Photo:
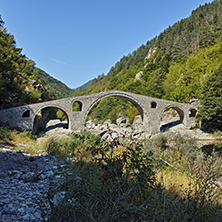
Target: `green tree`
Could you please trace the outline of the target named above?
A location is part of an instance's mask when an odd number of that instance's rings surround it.
[[[2,28],[4,23],[1,17],[1,13],[0,16],[0,31],[1,29]]]
[[[206,131],[211,132],[219,130],[222,130],[222,66],[220,66],[220,68],[211,75],[208,79],[203,89],[203,97],[201,102],[201,106],[198,113],[197,118],[198,120],[202,121],[202,128]]]
[[[150,97],[162,98],[162,97],[164,94],[163,82],[165,78],[166,74],[161,68],[159,68],[152,72],[150,77],[147,83],[147,95],[152,96]]]

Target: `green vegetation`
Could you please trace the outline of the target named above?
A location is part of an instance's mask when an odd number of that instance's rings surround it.
[[[125,99],[117,97],[107,97],[109,98],[105,98],[96,104],[90,112],[89,115],[90,118],[94,120],[94,122],[98,123],[102,123],[106,120],[110,119],[112,123],[116,124],[116,119],[120,116],[118,115],[128,116],[129,118],[130,123],[132,123],[135,116],[139,114],[139,111],[137,110],[135,106],[134,106],[129,102]],[[106,109],[103,108],[106,107]]]
[[[22,53],[22,49],[16,47],[16,43],[13,35],[8,33],[6,29],[2,26],[4,25],[0,14],[0,93],[0,109],[27,104],[38,102],[46,101],[51,99],[60,98],[71,96],[74,96],[74,92],[62,83],[59,81],[51,77],[43,71],[35,66],[35,62],[29,59],[24,55]]]
[[[48,74],[44,71],[40,69],[39,72],[40,77],[47,82],[47,89],[49,93],[50,94],[54,95],[56,99],[64,98],[69,97],[75,96],[76,94],[73,90],[66,86],[65,84],[58,80],[54,78]]]
[[[51,187],[48,195],[50,199],[53,199],[54,195],[60,192],[65,192],[65,198],[60,201],[57,205],[52,205],[52,212],[49,221],[164,221],[219,221],[222,215],[222,206],[220,189],[217,189],[217,181],[220,177],[221,167],[222,162],[218,152],[212,151],[210,155],[197,148],[195,144],[195,140],[186,136],[176,135],[167,135],[161,134],[151,140],[149,140],[142,146],[137,144],[127,145],[122,144],[115,149],[108,141],[104,141],[87,132],[72,135],[68,140],[63,140],[61,153],[64,154],[64,149],[70,153],[72,157],[77,158],[78,162],[69,167],[69,173],[66,178],[66,182],[59,186]],[[52,147],[60,147],[58,146],[52,145]]]
[[[36,140],[37,137],[30,132],[32,131],[23,131],[14,129],[4,128],[6,127],[1,127],[0,130],[0,143],[5,143],[11,145],[15,145],[17,143],[28,143],[32,141]]]
[[[86,132],[71,134],[67,137],[50,137],[41,144],[35,142],[36,137],[25,131],[20,133],[18,131],[5,128],[0,128],[0,138],[1,142],[8,142],[12,145],[26,140],[26,146],[16,147],[17,150],[21,149],[26,152],[47,153],[55,156],[59,159],[66,160],[68,156],[72,162],[66,166],[67,173],[64,182],[51,187],[48,194],[49,199],[53,199],[56,194],[61,192],[65,192],[65,198],[61,200],[58,204],[52,204],[52,210],[49,221],[170,221],[219,221],[221,220],[222,212],[221,189],[218,183],[220,179],[222,162],[221,157],[221,144],[210,147],[197,148],[196,141],[188,136],[182,136],[179,134],[160,134],[144,142],[143,145],[135,143],[130,145],[122,144],[115,148],[111,142],[104,140],[99,136]]]
[[[198,120],[202,120],[202,128],[210,132],[214,131],[218,131],[218,135],[221,129],[222,131],[222,78],[222,66],[217,70],[215,71],[213,75],[209,77],[205,84],[203,88],[202,95],[203,93],[200,109],[198,113]]]
[[[79,90],[80,95],[95,93],[108,90],[120,90],[144,95],[159,98],[182,102],[188,102],[194,98],[202,98],[203,89],[211,75],[218,70],[222,63],[222,59],[221,55],[222,49],[222,0],[216,0],[211,3],[201,6],[192,12],[191,16],[176,23],[172,27],[170,26],[156,37],[149,41],[127,56],[125,56],[112,67],[107,75],[96,79],[93,84],[86,89]],[[106,115],[113,119],[115,117],[110,109],[109,113],[106,108],[112,106],[118,109],[118,99],[114,100],[109,99],[111,104],[101,101],[95,108],[91,115],[103,121],[105,120],[102,113],[106,113]],[[128,107],[125,113],[131,119],[132,117],[129,112],[134,106]],[[135,76],[142,71],[142,75],[136,81]],[[218,121],[222,121],[220,116]]]
[[[32,154],[38,154],[43,153],[45,152],[45,148],[41,146],[42,145],[36,143],[37,136],[34,135],[30,132],[32,131],[23,131],[20,129],[10,129],[5,127],[1,127],[0,130],[0,143],[3,144],[11,146],[16,152],[16,150],[20,151],[25,149],[26,152]],[[0,150],[1,152],[1,148]]]

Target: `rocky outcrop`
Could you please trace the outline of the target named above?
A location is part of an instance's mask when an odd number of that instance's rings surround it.
[[[156,47],[154,48],[150,48],[150,49],[147,56],[146,56],[144,60],[146,62],[150,57],[151,59],[151,56],[155,53],[158,48]]]
[[[144,71],[140,71],[140,72],[136,74],[134,81],[135,82],[141,80],[141,79],[143,72]]]

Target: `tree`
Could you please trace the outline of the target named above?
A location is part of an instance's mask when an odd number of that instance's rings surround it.
[[[1,17],[1,13],[0,15],[0,29],[3,27],[4,23]]]
[[[222,131],[222,66],[220,66],[220,68],[213,73],[208,79],[203,89],[203,97],[201,102],[201,106],[198,113],[197,118],[197,120],[201,121],[203,130],[204,130],[208,132],[213,132],[218,130]]]
[[[161,98],[164,94],[163,82],[165,78],[166,74],[161,68],[159,68],[152,72],[149,79],[147,83],[147,95],[152,96],[150,97]]]

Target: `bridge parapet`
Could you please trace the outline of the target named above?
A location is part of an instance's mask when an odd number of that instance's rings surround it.
[[[144,131],[151,133],[156,133],[160,131],[160,120],[163,113],[167,108],[171,108],[175,109],[178,113],[182,122],[189,127],[195,125],[195,115],[198,109],[195,105],[180,103],[171,101],[154,98],[132,93],[125,92],[121,91],[109,91],[89,95],[74,97],[67,98],[39,103],[21,106],[2,110],[0,110],[0,121],[8,124],[13,127],[20,127],[26,130],[33,130],[34,126],[34,121],[36,116],[39,111],[45,108],[50,107],[54,107],[62,110],[66,115],[68,119],[69,129],[76,131],[80,131],[84,129],[87,116],[94,105],[106,97],[115,96],[123,98],[131,102],[138,110],[142,118],[143,122]],[[72,112],[72,107],[74,102],[78,102],[80,105],[80,111]]]

